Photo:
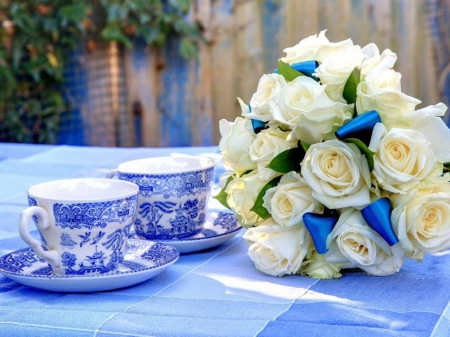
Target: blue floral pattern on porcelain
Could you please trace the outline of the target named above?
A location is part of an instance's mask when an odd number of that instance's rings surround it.
[[[65,275],[57,275],[53,274],[52,268],[47,265],[46,261],[35,254],[31,248],[27,248],[8,253],[0,258],[0,273],[13,280],[26,285],[49,291],[66,292],[86,292],[110,290],[130,286],[147,280],[159,274],[172,264],[179,258],[180,254],[173,246],[156,242],[130,239],[127,243],[125,258],[118,268],[105,274]]]
[[[88,203],[53,203],[53,214],[55,218],[55,226],[61,228],[60,245],[65,249],[61,254],[61,262],[67,275],[103,274],[115,269],[123,261],[125,250],[125,241],[128,237],[132,223],[132,219],[136,211],[137,195],[120,200]],[[82,259],[75,252],[71,252],[76,248],[85,247],[93,252]],[[117,229],[108,235],[104,230],[108,223],[115,223],[119,225]],[[48,245],[41,232],[42,247],[46,250]],[[30,206],[36,206],[37,202],[33,197],[28,198]]]
[[[189,172],[168,174],[139,174],[118,172],[119,179],[133,182],[139,186],[138,207],[134,222],[136,233],[141,239],[176,240],[195,235],[201,231],[205,222],[207,201],[214,177],[214,166],[207,169]],[[173,201],[178,198],[178,202]]]
[[[33,197],[28,196],[28,202],[29,206],[38,206],[37,203],[36,199],[32,198]],[[47,244],[45,239],[39,231],[39,235],[42,243],[42,248],[45,250],[47,250]],[[32,218],[35,224],[39,223],[38,222],[38,219],[36,215],[33,215]]]
[[[156,268],[167,264],[178,258],[179,254],[172,246],[160,243],[153,243],[149,246],[147,246],[138,240],[129,240],[127,246],[127,255],[135,254],[140,259],[149,262],[147,265],[131,261],[124,261],[120,263],[123,264],[132,271],[136,271],[143,270],[147,268]],[[46,263],[46,261],[35,254],[31,248],[26,248],[5,255],[0,258],[0,270],[10,273],[19,274],[23,272],[24,270],[40,263]],[[47,266],[45,267],[39,268],[31,272],[30,275],[52,275],[51,267]],[[57,276],[61,278],[66,276]],[[113,273],[121,273],[116,271]]]

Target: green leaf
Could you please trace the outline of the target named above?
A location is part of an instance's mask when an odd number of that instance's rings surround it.
[[[361,140],[354,138],[349,138],[344,140],[347,142],[349,142],[355,144],[365,156],[367,160],[369,167],[370,171],[372,171],[374,167],[374,161],[373,157],[375,154],[375,152],[371,151]]]
[[[283,173],[287,173],[293,171],[300,172],[300,163],[303,159],[305,152],[304,148],[300,145],[299,147],[286,150],[277,155],[268,165],[267,167],[277,172]]]
[[[361,70],[359,66],[354,68],[347,81],[345,85],[343,93],[343,97],[347,102],[348,104],[352,104],[356,103],[357,91],[357,87],[361,80]]]
[[[174,8],[179,10],[183,13],[186,14],[189,10],[191,6],[191,1],[189,0],[169,0],[169,4]]]
[[[72,3],[74,4],[69,4],[61,6],[58,10],[58,14],[61,18],[64,21],[77,23],[75,22],[80,22],[87,17],[86,9],[86,5],[82,3]]]
[[[447,163],[443,163],[443,173],[447,173],[450,172],[450,162],[445,162]]]
[[[228,204],[227,202],[227,198],[228,194],[225,191],[227,186],[234,178],[234,176],[230,176],[227,180],[224,187],[221,190],[216,196],[213,196],[213,198],[217,200],[225,207],[229,209],[231,209]]]
[[[270,214],[264,206],[263,208],[263,198],[267,191],[269,189],[277,185],[282,177],[276,177],[267,183],[262,189],[259,193],[252,208],[250,210],[254,212],[259,216],[264,219],[270,218]]]
[[[288,65],[288,64],[281,61],[279,61],[278,64],[278,73],[283,76],[286,80],[287,81],[291,81],[298,77],[299,76],[304,76],[302,73],[294,69]]]
[[[122,43],[129,48],[133,46],[132,42],[129,39],[124,33],[120,27],[120,23],[117,21],[109,23],[101,32],[101,35],[104,40],[109,41],[116,41],[120,43]]]
[[[305,152],[306,153],[310,147],[310,145],[302,141],[299,141],[299,143]]]
[[[197,58],[198,54],[198,48],[196,44],[187,38],[183,38],[181,41],[179,48],[181,56],[186,59],[193,59]]]

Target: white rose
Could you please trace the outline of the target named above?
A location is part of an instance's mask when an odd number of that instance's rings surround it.
[[[361,70],[362,77],[365,78],[369,73],[383,70],[388,69],[392,69],[397,59],[397,55],[388,49],[384,50],[380,56],[378,47],[374,43],[370,43],[361,50],[364,55],[365,55],[365,59],[362,65]]]
[[[319,205],[316,205],[312,196],[312,190],[303,178],[297,172],[289,172],[283,176],[277,186],[267,190],[263,198],[263,205],[272,216],[275,222],[284,227],[293,227],[303,222],[302,218],[304,213],[319,210]]]
[[[345,85],[354,68],[361,65],[364,57],[359,46],[352,46],[325,59],[323,61],[315,71],[315,76],[319,77],[322,85],[326,85],[326,92],[330,98],[336,101],[345,102],[342,96]]]
[[[334,138],[334,131],[352,117],[353,109],[353,105],[349,105],[331,100],[325,92],[325,86],[322,86],[314,80],[305,76],[300,76],[288,83],[279,96],[279,101],[278,106],[274,106],[272,113],[275,120],[295,131],[297,138],[309,144],[320,142],[324,140]]]
[[[277,225],[271,217],[259,226],[248,229],[243,237],[249,245],[248,254],[255,264],[256,268],[266,274],[273,276],[280,276],[294,274],[298,272],[305,257],[308,252],[312,248],[310,236],[305,226],[301,225],[295,227],[287,228]]]
[[[424,108],[418,110],[412,111],[401,116],[394,121],[393,122],[393,127],[415,129],[423,124],[426,124],[429,119],[437,119],[441,120],[440,116],[441,117],[445,116],[447,110],[447,106],[441,102],[437,104],[428,106]]]
[[[414,110],[416,105],[422,102],[401,92],[401,74],[391,69],[384,70],[371,72],[366,76],[365,80],[359,83],[357,87],[357,113],[361,114],[367,111],[376,110],[380,115],[383,122],[388,129],[394,126],[397,121],[401,116]]]
[[[443,103],[441,102],[435,105],[431,105],[421,109],[413,111],[403,116],[403,119],[407,120],[409,124],[409,125],[413,125],[418,119],[423,118],[441,117],[445,116],[447,110],[447,106]]]
[[[248,150],[255,137],[250,120],[240,117],[238,117],[231,123],[223,119],[219,123],[220,133],[222,137],[219,144],[219,148],[222,153],[224,165],[227,169],[235,170],[239,175],[247,171],[256,168],[256,164],[252,162],[248,152]]]
[[[431,144],[437,160],[443,163],[450,162],[450,129],[440,117],[444,116],[447,110],[447,106],[442,103],[438,103],[437,105],[426,107],[403,116],[409,121],[410,128],[420,132],[426,137]]]
[[[334,53],[346,48],[354,46],[351,39],[335,43],[330,42],[325,36],[326,30],[324,30],[317,35],[313,35],[300,41],[297,45],[284,49],[286,56],[280,59],[285,63],[292,64],[300,62],[315,60],[320,62]]]
[[[224,188],[229,178],[233,176],[234,174],[234,172],[232,171],[226,171],[219,175],[218,183],[219,187]]]
[[[399,196],[393,197],[394,205],[394,209],[391,216],[393,227],[402,246],[410,258],[418,259],[422,259],[425,253],[436,253],[441,252],[450,248],[450,183],[446,182],[445,184],[428,189],[419,190],[412,194],[403,197]]]
[[[257,174],[253,173],[253,174],[237,178],[228,183],[225,190],[227,194],[227,203],[230,208],[235,214],[240,223],[245,227],[247,227],[255,225],[262,220],[255,212],[251,211],[252,208],[260,191],[265,184],[265,182],[260,181]]]
[[[374,127],[369,149],[375,152],[373,174],[381,187],[390,192],[397,193],[404,193],[416,186],[430,174],[435,167],[436,161],[433,150],[430,143],[420,132],[413,130],[393,128],[388,132],[382,123],[378,123]]]
[[[277,102],[279,95],[286,84],[285,78],[281,75],[275,73],[271,74],[266,74],[261,77],[258,84],[257,91],[253,95],[250,102],[250,107],[247,113],[243,114],[248,118],[262,121],[263,122],[267,122],[272,119],[271,108],[271,103]],[[238,98],[241,105],[243,104],[242,100]]]
[[[360,212],[354,209],[350,209],[341,215],[335,227],[329,237],[330,241],[329,250],[325,255],[327,261],[335,263],[342,264],[344,268],[352,268],[357,267],[372,275],[381,276],[391,275],[399,270],[403,263],[405,258],[405,253],[399,244],[397,244],[391,247],[381,236],[368,226]],[[344,265],[347,259],[349,265]]]
[[[302,263],[301,274],[310,277],[318,279],[328,279],[339,278],[342,276],[340,272],[341,268],[338,264],[330,263],[325,259],[325,255],[314,252],[312,256]]]
[[[261,180],[268,181],[281,173],[276,172],[271,169],[267,168],[267,165],[280,153],[291,148],[296,147],[296,143],[293,141],[289,142],[285,140],[289,134],[279,129],[264,129],[256,135],[256,138],[251,145],[249,151],[250,158],[256,163],[259,176]]]
[[[357,147],[352,144],[348,144],[335,140],[331,140],[325,142],[312,145],[308,150],[301,164],[301,172],[305,180],[311,187],[313,191],[313,197],[330,209],[364,206],[370,203],[370,195],[369,191],[370,183],[370,173],[366,158],[362,155]]]

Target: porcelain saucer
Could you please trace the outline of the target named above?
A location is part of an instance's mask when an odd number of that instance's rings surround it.
[[[162,243],[174,246],[180,253],[190,253],[205,250],[219,245],[227,241],[236,235],[242,228],[233,214],[228,212],[209,210],[208,211],[204,228],[201,232],[195,235],[181,239],[171,240],[156,240],[156,242]],[[131,237],[134,239],[140,239],[134,232]]]
[[[0,273],[11,279],[21,284],[49,291],[66,292],[84,292],[103,291],[121,288],[131,286],[147,280],[157,275],[171,265],[176,262],[179,257],[179,252],[172,246],[157,242],[128,239],[127,250],[124,260],[118,270],[108,273],[94,276],[80,275],[61,276],[53,275],[51,269],[46,262],[35,254],[31,248],[26,248],[12,252],[0,257]]]

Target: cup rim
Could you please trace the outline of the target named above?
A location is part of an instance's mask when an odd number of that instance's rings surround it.
[[[70,203],[76,202],[83,203],[101,202],[108,201],[113,201],[133,196],[139,194],[139,186],[134,183],[127,181],[115,179],[101,178],[69,178],[67,179],[52,180],[36,184],[30,187],[27,192],[28,196],[30,197],[53,202]],[[57,198],[45,195],[34,190],[41,188],[45,185],[60,184],[67,182],[83,182],[87,181],[126,186],[132,189],[128,191],[121,191],[119,188],[116,193],[103,197],[81,198],[72,198],[70,193],[66,194],[66,196]]]
[[[150,157],[132,160],[121,163],[117,166],[117,172],[128,174],[151,175],[166,175],[181,174],[199,171],[203,171],[214,167],[216,163],[212,158],[200,156],[182,155],[184,156],[162,156]],[[185,158],[208,162],[205,166],[201,167],[191,168],[179,170],[173,169],[165,169],[164,172],[160,170],[154,170],[142,171],[138,170],[124,169],[124,166],[130,165],[133,163],[145,162],[149,161],[169,159],[180,158]]]

